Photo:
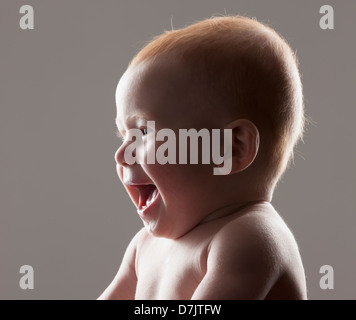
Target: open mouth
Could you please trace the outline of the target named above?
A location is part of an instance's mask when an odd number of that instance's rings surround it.
[[[154,200],[157,194],[158,194],[158,190],[155,185],[140,185],[142,186],[137,186],[137,188],[139,191],[139,199],[138,208],[139,210],[143,210],[149,206]]]
[[[149,184],[145,185],[132,185],[130,186],[138,191],[138,197],[136,197],[136,201],[137,210],[139,214],[144,214],[154,202],[157,198],[159,194],[159,192],[156,186],[152,184]]]

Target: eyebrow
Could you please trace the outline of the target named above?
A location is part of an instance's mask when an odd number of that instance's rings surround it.
[[[144,113],[143,113],[139,115],[135,115],[128,117],[129,118],[125,121],[130,120],[128,121],[137,120],[146,120],[148,118],[148,114]],[[115,119],[115,123],[118,128],[119,128],[119,126],[120,118],[116,117]],[[146,119],[143,118],[145,117]]]

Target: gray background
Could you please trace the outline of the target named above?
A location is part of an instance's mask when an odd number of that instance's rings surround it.
[[[114,154],[119,143],[114,134],[115,103],[114,98],[116,84],[130,59],[147,40],[166,29],[171,29],[171,18],[175,29],[216,14],[239,14],[251,16],[271,25],[287,39],[299,57],[305,95],[307,113],[313,121],[305,135],[305,144],[299,144],[295,162],[277,188],[273,203],[292,230],[299,244],[306,271],[310,299],[356,299],[356,232],[356,196],[355,109],[356,51],[355,30],[356,4],[355,0],[343,1],[288,1],[284,0],[186,1],[68,1],[26,1],[0,0],[0,265],[0,299],[96,299],[115,275],[127,244],[141,226],[134,207],[116,175]],[[319,286],[319,268],[325,264],[333,265],[335,273],[335,290],[321,290]],[[331,4],[335,11],[335,30],[321,30],[319,26],[320,8],[324,4]],[[19,9],[22,4],[32,5],[35,13],[35,30],[21,30]],[[34,290],[21,290],[19,268],[26,263],[34,267]]]

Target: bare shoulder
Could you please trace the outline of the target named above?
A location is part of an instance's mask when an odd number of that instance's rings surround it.
[[[297,244],[291,231],[283,220],[271,205],[262,205],[250,208],[242,214],[232,218],[215,234],[210,244],[207,265],[216,273],[221,272],[217,269],[223,265],[224,270],[230,274],[230,279],[236,278],[236,282],[241,284],[241,279],[250,279],[241,292],[244,298],[257,298],[266,299],[270,298],[285,299],[301,299],[305,298],[305,276]],[[252,287],[256,288],[255,292],[249,291]]]
[[[268,254],[274,252],[273,259],[279,258],[283,257],[287,247],[290,249],[297,244],[296,243],[294,237],[288,226],[270,203],[265,205],[255,206],[245,211],[244,213],[229,221],[219,231],[213,239],[215,241],[223,241],[227,239],[235,239],[235,245],[228,249],[234,250],[241,244],[241,249],[247,245],[251,249],[257,249],[259,248]]]
[[[241,268],[246,267],[250,268],[252,264],[259,262],[258,266],[262,261],[265,268],[269,268],[272,273],[277,274],[283,259],[283,246],[287,240],[288,242],[292,241],[290,233],[286,225],[275,210],[271,207],[264,206],[251,208],[227,222],[215,235],[212,240],[210,246],[210,252],[231,257],[237,257]]]

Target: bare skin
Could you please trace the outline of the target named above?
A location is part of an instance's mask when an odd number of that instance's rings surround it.
[[[99,299],[306,299],[306,291],[304,271],[295,240],[288,228],[278,214],[269,203],[264,202],[248,205],[235,213],[216,219],[204,222],[178,239],[174,240],[154,237],[144,229],[137,233],[127,250],[120,268],[114,280]]]
[[[204,104],[204,92],[190,83],[190,75],[178,65],[162,63],[153,65],[147,63],[129,68],[119,83],[117,91],[117,124],[124,141],[116,153],[118,175],[136,207],[145,227],[135,235],[127,249],[117,275],[99,299],[306,299],[305,275],[297,245],[290,230],[270,203],[273,191],[267,189],[262,193],[256,193],[255,185],[258,181],[264,164],[263,156],[258,153],[260,140],[258,130],[250,121],[243,119],[231,119],[219,110],[208,108],[196,108]],[[231,128],[233,133],[232,154],[232,169],[229,175],[213,176],[213,164],[193,165],[127,164],[124,159],[124,152],[128,145],[127,132],[132,128],[142,128],[148,120],[156,120],[156,129],[171,128],[176,131],[180,128]],[[141,203],[148,184],[158,195],[143,215],[139,213]],[[143,138],[150,140],[149,134]]]

